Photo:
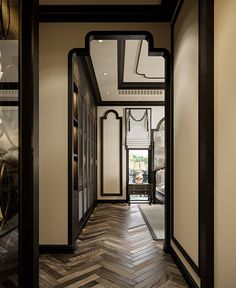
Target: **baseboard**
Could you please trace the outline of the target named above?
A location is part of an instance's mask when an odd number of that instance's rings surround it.
[[[129,202],[125,199],[123,200],[97,200],[97,203],[127,203]]]
[[[181,260],[173,248],[174,247],[169,246],[168,249],[168,251],[172,257],[182,274],[185,280],[189,286],[191,288],[199,288],[199,286],[198,286],[189,272],[186,268]]]
[[[39,245],[39,253],[42,254],[60,254],[73,253],[75,248],[75,246],[73,245]]]

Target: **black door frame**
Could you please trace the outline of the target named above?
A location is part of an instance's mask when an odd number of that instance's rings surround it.
[[[39,200],[38,195],[38,108],[38,38],[39,34],[38,29],[39,25],[38,18],[38,0],[24,1],[26,0],[20,0],[20,21],[19,25],[20,29],[19,50],[19,64],[20,68],[19,79],[20,83],[19,104],[19,128],[20,132],[19,151],[19,182],[20,186],[19,209],[19,287],[23,288],[28,287],[32,287],[37,288],[39,283],[38,244],[39,226],[38,217],[39,213],[38,204]]]

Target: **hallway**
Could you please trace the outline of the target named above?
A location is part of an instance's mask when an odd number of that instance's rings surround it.
[[[139,210],[137,205],[117,204],[98,204],[79,237],[77,244],[77,248],[74,254],[67,254],[41,255],[40,260],[40,287],[43,288],[55,287],[60,288],[65,287],[69,288],[86,287],[105,287],[109,288],[128,287],[144,288],[153,287],[160,287],[164,288],[171,287],[188,287],[178,269],[175,265],[170,256],[165,254],[162,250],[162,243],[153,240]]]

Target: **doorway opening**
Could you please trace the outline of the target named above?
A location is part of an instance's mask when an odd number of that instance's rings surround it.
[[[165,104],[169,97],[169,81],[170,77],[169,54],[166,49],[154,48],[152,35],[148,32],[118,31],[102,31],[100,32],[90,32],[86,37],[85,49],[73,49],[69,54],[69,158],[69,184],[68,233],[69,245],[74,246],[77,238],[97,202],[126,202],[131,205],[138,205],[141,212],[154,240],[164,240],[164,249],[167,244],[169,232],[168,205],[169,201],[167,179],[166,155],[168,151],[167,136],[165,129],[164,121],[167,109]]]

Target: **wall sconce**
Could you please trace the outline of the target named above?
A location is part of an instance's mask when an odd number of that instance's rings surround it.
[[[10,24],[10,1],[8,0],[0,0],[0,40],[3,40],[7,38],[9,32]]]

